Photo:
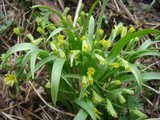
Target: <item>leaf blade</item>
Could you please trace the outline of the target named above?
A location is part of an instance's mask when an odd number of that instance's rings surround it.
[[[59,86],[61,73],[62,71],[63,66],[65,62],[65,60],[63,59],[56,59],[54,63],[52,68],[51,79],[51,95],[54,106],[55,105],[57,100]]]

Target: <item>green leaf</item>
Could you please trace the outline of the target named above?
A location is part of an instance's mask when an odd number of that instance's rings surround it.
[[[83,77],[81,75],[75,74],[68,74],[64,76],[67,78],[74,78],[80,80],[82,80]]]
[[[30,62],[30,66],[32,77],[33,80],[34,78],[35,68],[37,56],[37,55],[42,51],[38,49],[34,51],[33,51],[31,55]]]
[[[113,47],[110,52],[108,56],[108,60],[111,62],[113,62],[115,59],[120,53],[125,45],[132,39],[136,37],[140,37],[140,36],[148,34],[153,34],[151,33],[155,34],[160,35],[160,31],[159,30],[151,29],[145,29],[147,30],[143,30],[133,33],[129,33],[124,37],[117,42]]]
[[[49,36],[46,41],[46,42],[50,39],[55,35],[63,30],[65,28],[60,27],[56,29],[49,35]]]
[[[145,82],[151,80],[160,80],[160,72],[146,72],[141,74],[142,78],[142,82]],[[132,75],[127,75],[123,76],[121,78],[121,76],[118,78],[117,79],[121,80],[123,82],[127,82],[136,80],[134,79],[136,78]]]
[[[27,52],[22,61],[20,64],[21,67],[22,65],[22,70],[23,68],[27,63],[28,62],[33,51],[32,49],[31,51]]]
[[[18,51],[28,50],[32,50],[37,49],[39,48],[30,43],[19,43],[21,44],[17,44],[9,49],[5,55],[3,60],[2,61],[2,66],[3,66],[5,62],[6,62],[10,55]]]
[[[35,71],[39,70],[42,66],[51,61],[53,61],[58,57],[56,57],[52,55],[50,56],[49,56],[45,58],[44,58],[36,64],[35,69]],[[27,81],[31,76],[31,72],[29,72],[27,76]]]
[[[133,74],[134,75],[136,79],[135,79],[137,82],[140,88],[142,88],[142,78],[141,73],[138,69],[134,64],[129,64],[130,69]]]
[[[88,101],[81,100],[77,99],[75,99],[75,103],[77,104],[82,108],[91,116],[92,120],[96,120],[96,115],[95,115],[93,103],[92,103]]]
[[[80,52],[80,50],[76,50],[74,51],[73,52],[73,53],[70,58],[70,62],[72,68],[73,65],[73,62],[75,58]]]
[[[115,118],[117,118],[117,114],[110,100],[108,99],[107,98],[106,108],[109,114]]]
[[[152,41],[149,39],[144,42],[143,43],[137,50],[141,50],[139,51],[147,49],[149,46],[153,44],[153,41]]]
[[[131,52],[129,51],[133,50],[136,45],[136,42],[133,38],[127,45],[127,46],[125,50],[127,52]]]
[[[97,39],[98,35],[97,37],[98,34],[97,34],[99,31],[99,30],[101,27],[103,16],[106,8],[107,2],[107,0],[103,0],[103,3],[100,14],[97,24],[96,32],[95,36],[96,34],[95,39]]]
[[[87,89],[89,85],[88,84],[84,86],[81,88],[81,90],[79,96],[78,100],[79,98],[79,100],[82,99],[84,94],[85,94],[86,90]]]
[[[74,118],[73,120],[86,120],[86,119],[88,115],[89,114],[85,111],[86,110],[80,109],[78,113]]]
[[[87,17],[85,24],[83,26],[82,36],[85,34],[88,26],[89,21],[94,9],[95,9],[96,5],[98,4],[99,0],[96,0],[96,3],[95,1],[91,8]]]
[[[41,67],[47,63],[51,61],[55,61],[53,60],[57,59],[57,57],[52,55],[51,55],[47,57],[42,59],[41,61],[37,63],[35,67],[35,71],[36,71]]]
[[[143,51],[138,51],[130,55],[129,58],[130,58],[129,61],[133,63],[133,61],[134,63],[136,59],[140,57],[151,55],[152,56],[158,56],[159,58],[160,54],[160,53],[156,51],[148,50],[141,50]]]
[[[66,76],[62,73],[61,76],[64,81],[72,88],[72,86],[69,82]]]
[[[65,60],[63,59],[56,59],[54,63],[52,68],[51,79],[51,94],[52,100],[55,106],[57,99],[59,86],[61,73],[62,71],[63,66],[65,62]]]
[[[91,16],[89,22],[88,32],[89,36],[93,36],[94,32],[95,24],[94,18],[95,17]]]

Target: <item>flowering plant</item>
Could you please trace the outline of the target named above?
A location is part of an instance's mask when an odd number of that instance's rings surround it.
[[[104,1],[100,15],[96,25],[93,15],[92,14],[94,9],[98,3],[98,1],[95,2],[88,14],[87,14],[80,10],[76,26],[74,26],[71,16],[66,13],[62,14],[45,6],[33,6],[33,9],[39,8],[48,10],[58,15],[61,21],[59,25],[51,23],[44,15],[45,14],[36,15],[37,31],[39,38],[35,39],[32,34],[28,34],[27,36],[31,43],[23,43],[17,44],[8,50],[2,61],[2,66],[5,67],[8,59],[13,53],[20,51],[24,51],[24,54],[19,54],[19,57],[17,57],[16,68],[14,68],[17,83],[21,80],[32,80],[39,79],[34,75],[38,76],[37,71],[45,66],[45,69],[41,69],[47,71],[50,81],[46,83],[47,89],[50,89],[53,103],[55,106],[57,101],[61,101],[71,112],[78,112],[74,119],[74,120],[85,119],[89,116],[94,120],[99,119],[106,119],[109,117],[118,118],[122,118],[127,115],[134,118],[146,118],[147,116],[143,113],[142,108],[138,101],[138,96],[146,80],[155,79],[159,79],[160,75],[159,73],[149,72],[142,72],[143,66],[136,64],[136,60],[140,57],[151,55],[160,56],[160,54],[156,49],[152,49],[155,42],[158,42],[158,39],[152,40],[147,40],[139,47],[136,46],[138,41],[143,35],[150,34],[155,34],[160,35],[160,31],[152,29],[143,30],[136,32],[133,27],[127,28],[121,22],[113,28],[110,36],[106,36],[106,31],[101,28],[104,12],[106,5],[106,0]],[[14,82],[11,81],[9,85],[13,86]],[[8,85],[8,77],[5,80]]]

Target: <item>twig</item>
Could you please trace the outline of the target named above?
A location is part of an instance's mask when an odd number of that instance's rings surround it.
[[[160,63],[160,61],[156,61],[156,62],[151,64],[142,70],[143,71],[144,71],[157,64]]]
[[[8,119],[13,120],[17,120],[17,119],[24,120],[23,118],[13,115],[12,115],[2,112],[2,114],[6,116]],[[14,119],[15,117],[16,119]]]
[[[135,19],[127,8],[122,1],[123,0],[119,0],[120,4],[121,7],[126,11],[127,15],[131,18],[132,22],[136,25],[138,25],[137,21]]]
[[[37,94],[42,101],[43,103],[44,101],[44,105],[45,104],[52,109],[62,114],[67,115],[72,117],[76,116],[74,114],[62,111],[52,106],[46,102],[38,92],[34,86],[31,82],[30,80],[29,82],[30,84]]]
[[[47,117],[51,120],[52,119],[42,106],[40,104],[40,107],[42,110],[46,115],[46,117]]]
[[[26,101],[23,101],[15,105],[5,108],[0,110],[0,112],[6,111],[19,105],[24,103]]]
[[[118,12],[120,12],[120,9],[118,5],[116,0],[114,0],[114,2],[116,6]]]
[[[155,92],[155,93],[160,95],[160,91],[158,91],[151,87],[144,84],[142,84],[142,85]]]
[[[33,113],[24,108],[25,107],[20,106],[20,108],[26,111],[31,115],[35,117],[39,120],[42,120],[40,117]]]
[[[80,11],[81,3],[82,5],[82,0],[79,0],[78,4],[75,15],[74,20],[73,26],[75,27],[77,22],[78,16]]]

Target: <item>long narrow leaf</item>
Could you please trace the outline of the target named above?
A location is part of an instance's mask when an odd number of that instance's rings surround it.
[[[84,35],[87,29],[89,21],[94,9],[95,9],[96,5],[98,4],[99,0],[98,0],[95,2],[94,3],[91,8],[87,17],[85,24],[84,23],[83,28],[82,35]]]
[[[138,51],[128,57],[130,58],[129,61],[131,62],[135,62],[136,59],[140,57],[149,56],[147,55],[156,56],[160,57],[160,53],[156,51],[148,50],[141,50],[143,51]]]
[[[50,39],[55,35],[63,30],[64,29],[60,27],[56,29],[49,35],[49,36],[46,41],[46,42]]]
[[[43,59],[37,63],[35,67],[35,71],[39,70],[42,66],[51,61],[54,61],[57,57],[50,55],[52,56],[49,56]],[[29,72],[27,76],[27,79],[28,81],[31,76],[31,72]]]
[[[96,30],[96,35],[99,35],[97,34],[99,30],[101,27],[103,16],[106,8],[107,2],[107,0],[103,0],[103,4],[102,7],[99,18],[97,24],[98,22]],[[97,39],[97,36],[95,36],[95,39]]]
[[[33,80],[34,78],[35,68],[37,56],[41,51],[38,49],[34,51],[33,50],[30,60],[30,66],[32,77]]]
[[[30,43],[20,43],[22,44],[17,44],[9,49],[5,55],[3,61],[2,62],[2,66],[3,66],[5,62],[6,62],[10,55],[16,52],[25,50],[29,50],[38,49],[37,47]]]
[[[141,73],[138,69],[134,64],[129,64],[131,71],[135,77],[135,79],[137,82],[140,88],[142,87],[142,78]]]
[[[23,59],[21,63],[20,64],[22,67],[23,68],[27,63],[28,62],[33,51],[32,50],[27,53],[26,54]]]
[[[56,59],[53,65],[51,76],[51,92],[52,100],[55,106],[57,99],[59,86],[60,80],[60,78],[62,70],[65,60],[61,59]]]
[[[92,120],[96,120],[96,117],[93,106],[89,105],[91,104],[83,100],[76,99],[75,102],[77,104],[82,108],[91,116]]]
[[[151,29],[145,29],[147,30],[143,30],[133,33],[129,33],[124,37],[117,42],[111,50],[111,51],[108,56],[108,60],[111,62],[113,62],[115,59],[120,53],[125,45],[132,39],[136,37],[140,37],[140,36],[148,34],[153,34],[151,33],[155,34],[160,35],[160,31],[159,30]]]
[[[142,78],[142,82],[145,82],[151,80],[160,80],[160,72],[146,72],[141,74]],[[118,78],[116,78],[122,81],[123,82],[127,82],[135,80],[135,76],[134,78],[133,74],[129,75],[126,75]]]
[[[86,120],[86,119],[88,115],[89,114],[85,111],[86,110],[80,109],[78,113],[74,118],[73,120]]]

